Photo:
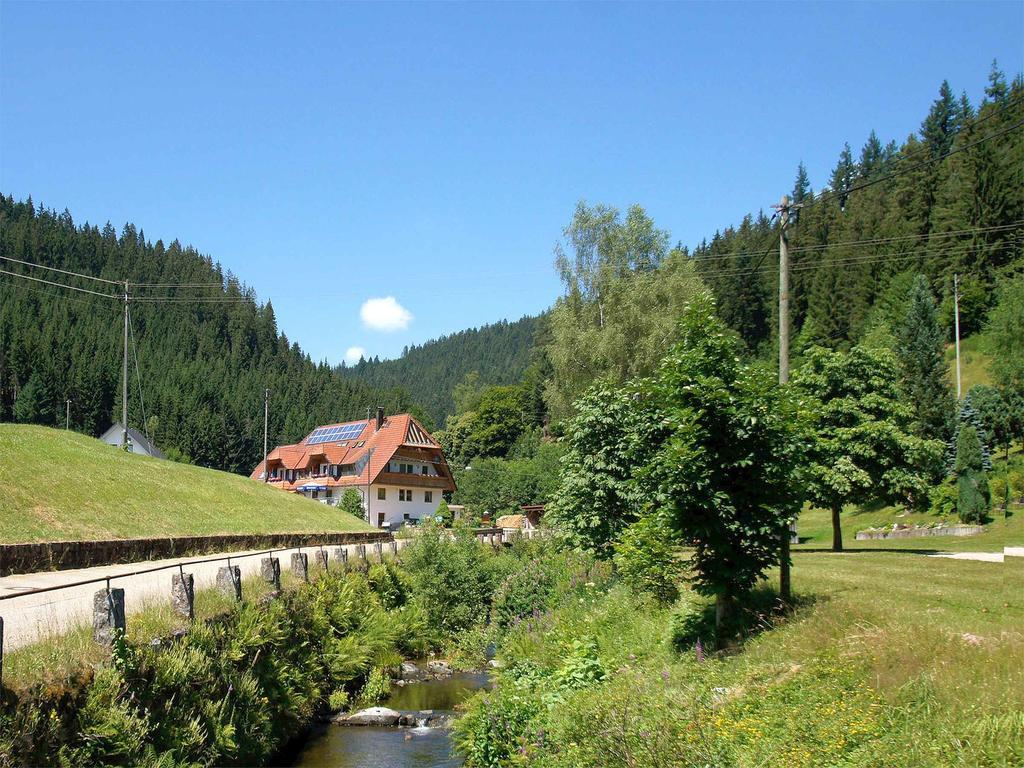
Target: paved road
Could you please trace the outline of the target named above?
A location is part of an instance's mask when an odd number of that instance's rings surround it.
[[[963,560],[971,560],[989,562],[996,562],[1000,563],[1004,562],[1004,552],[941,552],[939,553],[931,553],[927,556]]]
[[[170,602],[171,579],[176,570],[170,569],[153,573],[130,576],[122,575],[139,569],[183,563],[186,573],[193,573],[196,591],[215,586],[217,570],[227,562],[195,562],[217,557],[231,557],[231,563],[240,567],[243,580],[248,576],[258,575],[262,553],[258,550],[251,551],[201,555],[193,558],[182,558],[9,576],[0,578],[0,595],[17,594],[28,590],[65,584],[96,578],[111,578],[111,586],[124,588],[126,613],[130,615],[151,605]],[[0,600],[0,616],[4,621],[4,651],[10,651],[46,637],[62,634],[78,626],[91,623],[93,596],[105,584],[95,583],[33,595]],[[297,548],[276,552],[283,571],[291,569],[291,553],[298,552]],[[304,547],[312,570],[314,548]],[[345,546],[351,558],[355,558],[355,544]],[[335,546],[325,547],[331,555],[332,566]]]

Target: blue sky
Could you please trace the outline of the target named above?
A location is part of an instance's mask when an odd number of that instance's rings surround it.
[[[1024,68],[1024,3],[619,4],[21,3],[0,3],[0,190],[71,212],[77,221],[137,223],[150,239],[180,239],[209,254],[273,302],[281,329],[316,358],[340,362],[350,346],[384,357],[399,355],[403,346],[471,326],[544,310],[559,293],[551,251],[579,198],[624,207],[638,201],[674,239],[690,245],[773,201],[790,188],[801,158],[819,188],[847,139],[857,151],[873,127],[884,141],[915,131],[944,78],[978,102],[994,56],[1011,76]]]

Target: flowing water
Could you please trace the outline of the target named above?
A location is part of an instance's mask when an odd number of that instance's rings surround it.
[[[455,768],[462,765],[462,759],[453,754],[451,734],[446,728],[409,727],[374,727],[327,725],[313,733],[292,764],[301,768]],[[400,711],[432,710],[437,713],[453,710],[457,705],[488,684],[488,675],[480,673],[460,673],[447,678],[419,682],[393,688],[391,696],[381,705]]]

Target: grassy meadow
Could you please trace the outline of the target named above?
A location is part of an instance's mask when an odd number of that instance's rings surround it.
[[[915,553],[858,551],[842,553],[796,552],[792,576],[798,607],[784,618],[772,612],[772,589],[761,590],[760,605],[745,616],[746,634],[719,653],[711,650],[708,602],[687,591],[669,608],[632,596],[621,584],[597,591],[590,599],[568,601],[550,615],[522,626],[501,643],[501,660],[506,665],[495,694],[482,694],[475,711],[516,723],[530,717],[521,746],[525,763],[561,768],[592,766],[709,766],[738,768],[836,766],[1018,766],[1024,763],[1024,564],[999,564],[929,558]],[[566,670],[586,669],[592,683],[565,686]],[[469,719],[463,738],[479,747],[482,740],[468,731],[484,721]],[[579,644],[594,644],[585,666],[580,663]],[[705,642],[704,658],[698,657],[697,637]]]
[[[123,452],[81,434],[31,425],[0,424],[0,543],[39,541],[247,533],[346,531],[368,529],[365,523],[333,507],[279,491],[238,475]]]

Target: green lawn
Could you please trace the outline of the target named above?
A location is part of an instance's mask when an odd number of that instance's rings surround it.
[[[37,426],[0,424],[0,543],[38,541],[245,533],[344,531],[368,529],[365,523],[334,508],[265,486],[238,475],[125,453],[81,434]]]

